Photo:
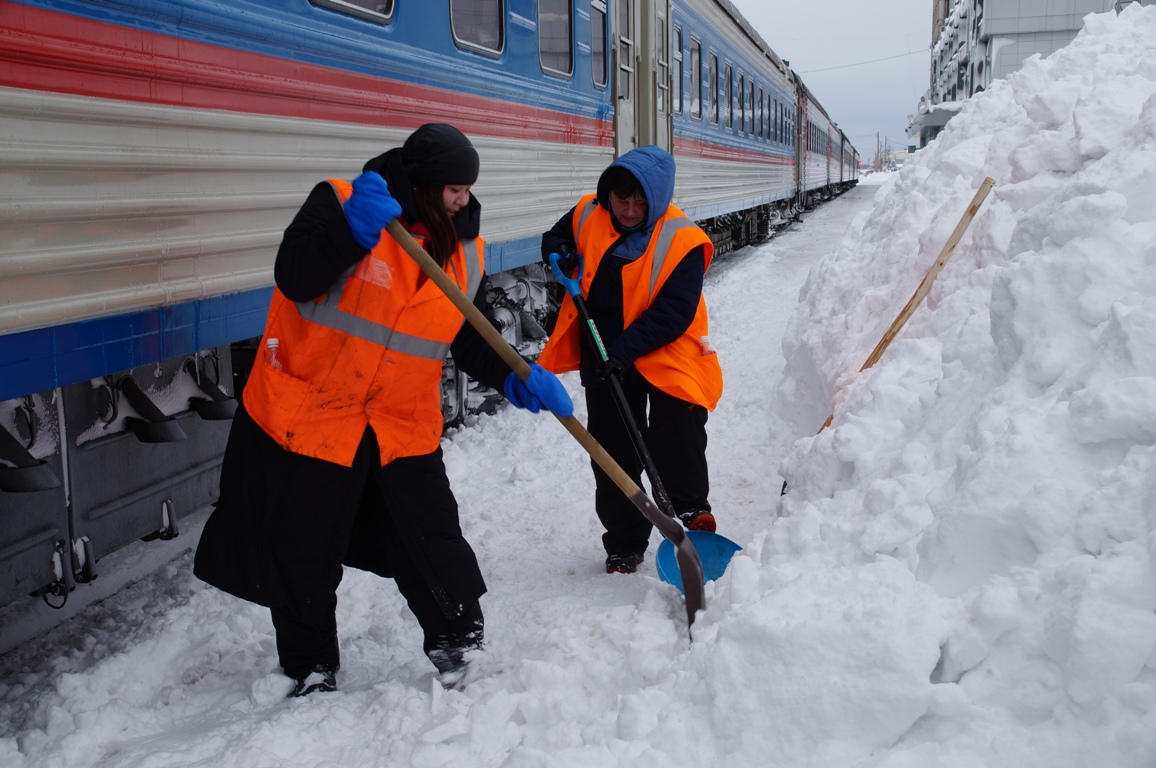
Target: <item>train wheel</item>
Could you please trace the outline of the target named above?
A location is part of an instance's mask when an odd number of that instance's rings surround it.
[[[444,366],[441,386],[444,427],[448,428],[460,426],[464,421],[467,410],[468,379],[465,373],[458,370],[452,358],[447,358]]]

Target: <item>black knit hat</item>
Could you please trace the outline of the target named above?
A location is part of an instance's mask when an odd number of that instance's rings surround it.
[[[461,131],[449,124],[426,124],[414,131],[404,142],[401,153],[406,173],[413,187],[448,185],[471,185],[476,182],[479,171],[479,157],[471,142]]]

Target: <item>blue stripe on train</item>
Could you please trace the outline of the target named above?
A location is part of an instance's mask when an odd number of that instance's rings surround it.
[[[54,327],[0,336],[0,401],[61,387],[262,334],[272,293],[271,287],[252,291]]]

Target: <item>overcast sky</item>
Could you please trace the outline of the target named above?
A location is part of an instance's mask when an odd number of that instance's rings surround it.
[[[906,147],[907,116],[916,110],[920,97],[927,91],[929,82],[932,0],[752,0],[730,0],[780,57],[788,61],[867,161],[875,154],[876,133],[889,140],[893,150]]]

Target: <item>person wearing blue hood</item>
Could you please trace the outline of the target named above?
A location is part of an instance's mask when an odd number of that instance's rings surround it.
[[[714,531],[716,524],[709,501],[706,421],[722,393],[722,371],[709,341],[707,309],[702,292],[704,276],[714,254],[711,238],[672,203],[676,165],[670,153],[652,144],[628,151],[604,169],[594,193],[586,195],[542,237],[542,257],[559,254],[562,271],[578,280],[583,298],[609,358],[606,364],[581,329],[575,304],[568,294],[563,300],[555,327],[537,362],[554,373],[579,370],[587,402],[589,432],[634,480],[641,483],[642,465],[609,386],[609,376],[617,377],[679,519],[688,529]],[[634,573],[643,561],[653,526],[594,462],[595,509],[605,530],[602,538],[608,573]]]

